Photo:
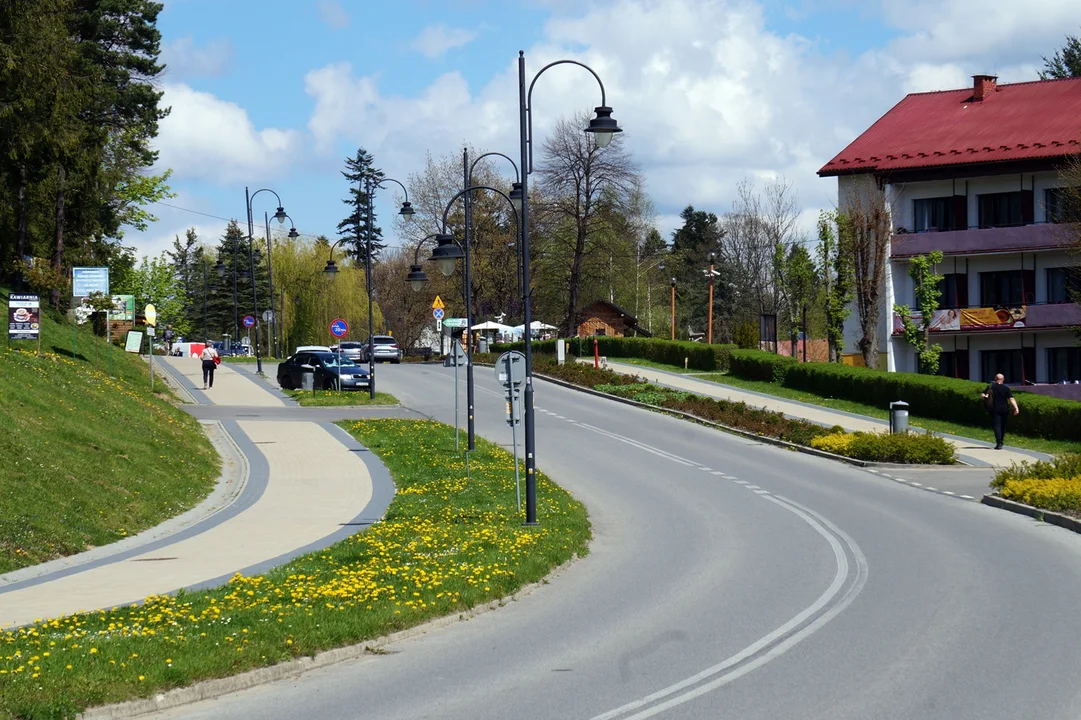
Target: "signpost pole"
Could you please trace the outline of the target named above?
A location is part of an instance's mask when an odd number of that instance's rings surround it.
[[[459,375],[458,370],[459,354],[461,350],[460,341],[456,340],[452,335],[451,341],[453,351],[452,353],[455,371],[455,448],[457,453],[459,450],[459,380],[458,379]]]
[[[507,352],[504,356],[508,381],[507,388],[507,396],[510,410],[509,415],[509,419],[512,429],[512,443],[514,459],[516,493],[517,509],[520,514],[521,510],[521,500],[520,485],[519,464],[515,415],[515,406],[516,400],[511,371],[511,355]]]

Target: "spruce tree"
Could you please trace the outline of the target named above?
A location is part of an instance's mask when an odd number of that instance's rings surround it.
[[[349,183],[349,196],[342,202],[350,208],[349,215],[338,224],[337,229],[340,236],[348,238],[347,245],[351,246],[351,254],[361,265],[367,262],[368,203],[367,186],[369,180],[373,188],[386,176],[381,170],[375,167],[372,155],[360,147],[355,157],[346,159],[346,169],[341,173]],[[376,262],[381,251],[385,246],[382,240],[381,228],[376,224],[376,214],[373,206],[372,213],[372,263]]]

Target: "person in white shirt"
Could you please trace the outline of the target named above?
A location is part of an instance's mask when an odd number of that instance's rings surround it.
[[[218,353],[210,341],[207,341],[206,345],[200,356],[202,362],[203,380],[203,389],[213,388],[214,374],[219,357]]]

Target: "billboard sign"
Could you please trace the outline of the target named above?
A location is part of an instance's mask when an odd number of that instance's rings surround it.
[[[9,295],[8,305],[9,327],[9,340],[34,340],[39,338],[40,326],[40,309],[39,296],[32,294],[13,294]]]
[[[73,271],[73,284],[72,295],[79,298],[88,297],[94,293],[100,293],[104,295],[109,295],[109,267],[75,267]]]
[[[113,308],[110,312],[110,319],[120,321],[134,321],[134,295],[112,295]]]

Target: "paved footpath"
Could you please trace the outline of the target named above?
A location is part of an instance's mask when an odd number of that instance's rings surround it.
[[[12,627],[47,618],[138,602],[150,595],[220,584],[236,573],[257,573],[302,553],[324,547],[381,518],[393,495],[393,485],[383,465],[369,455],[367,466],[358,454],[363,448],[324,416],[310,418],[298,413],[270,385],[255,376],[219,366],[214,389],[203,392],[199,360],[168,357],[165,369],[178,386],[201,406],[214,405],[225,416],[218,420],[241,454],[240,489],[230,503],[197,522],[165,537],[148,530],[145,543],[136,538],[117,547],[114,554],[105,549],[64,560],[58,569],[40,574],[28,569],[0,577],[0,627]],[[270,409],[281,409],[265,418],[258,411]]]
[[[888,428],[888,422],[864,416],[785,399],[698,379],[693,376],[608,360],[607,365],[611,370],[625,374],[637,375],[657,384],[715,398],[729,400],[784,413],[788,417],[804,419],[825,426],[839,425],[850,431],[881,431]],[[957,448],[958,457],[966,464],[978,467],[1005,467],[1015,462],[1050,458],[1045,454],[1008,446],[996,451],[991,443],[950,435],[943,436]],[[594,362],[590,359],[582,362]]]

